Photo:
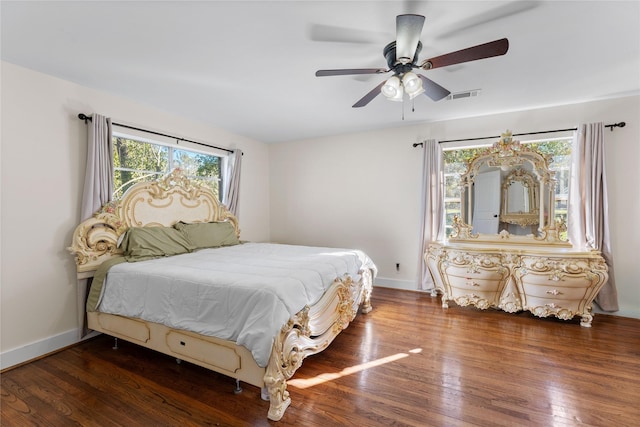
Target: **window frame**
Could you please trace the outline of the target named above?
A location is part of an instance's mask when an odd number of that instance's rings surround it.
[[[122,138],[140,143],[153,145],[167,148],[167,165],[166,170],[160,172],[153,170],[133,169],[114,165],[114,182],[116,173],[120,171],[127,171],[148,174],[147,179],[138,178],[128,182],[131,183],[144,182],[159,178],[169,173],[176,168],[174,156],[175,151],[182,151],[206,156],[217,157],[220,165],[218,178],[199,176],[185,173],[186,177],[193,180],[211,181],[212,182],[217,181],[217,195],[221,203],[224,196],[224,179],[228,165],[229,153],[213,148],[209,150],[194,147],[187,142],[182,142],[159,135],[152,138],[141,131],[122,132],[114,129],[112,133],[113,149],[115,155],[115,142],[116,138]],[[114,189],[112,197],[115,199],[119,199],[129,186],[125,182],[119,187]],[[211,184],[210,188],[215,192],[215,186]],[[122,189],[120,196],[117,193]]]

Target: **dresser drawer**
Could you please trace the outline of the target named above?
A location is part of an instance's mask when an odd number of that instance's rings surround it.
[[[489,269],[487,268],[479,268],[475,269],[470,266],[448,266],[444,269],[447,275],[467,278],[491,280],[500,281],[505,279],[509,274],[509,269],[502,267],[497,267]]]
[[[557,312],[563,309],[570,311],[574,314],[580,312],[582,300],[561,300],[557,298],[542,298],[526,295],[524,303],[522,308],[535,312],[537,307],[542,307],[547,308],[551,312]]]
[[[545,272],[547,273],[531,273],[522,275],[521,278],[523,285],[535,285],[554,286],[566,288],[572,287],[585,289],[589,288],[593,285],[592,281],[587,278],[585,273],[575,274]]]
[[[498,292],[501,288],[504,281],[502,277],[493,278],[488,275],[483,274],[479,275],[474,275],[460,276],[449,274],[448,278],[450,286],[457,288],[466,292]]]
[[[523,287],[525,295],[532,297],[559,300],[582,300],[586,295],[589,287],[574,287],[554,286],[554,284],[550,283],[543,285],[527,283],[523,281]]]
[[[466,306],[471,305],[481,309],[486,309],[498,306],[499,300],[499,295],[497,292],[477,291],[472,291],[451,287],[450,291],[449,299],[453,300],[455,303],[461,306]]]
[[[473,300],[476,299],[489,301],[488,302],[492,305],[498,304],[497,303],[498,292],[482,291],[472,291],[451,287],[451,297],[455,300],[461,297],[465,297]]]

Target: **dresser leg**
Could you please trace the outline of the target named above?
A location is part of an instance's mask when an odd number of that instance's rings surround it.
[[[586,313],[582,315],[580,325],[583,327],[591,327],[592,325],[593,316],[589,313]]]
[[[449,308],[448,301],[445,294],[443,294],[442,297],[442,308]]]

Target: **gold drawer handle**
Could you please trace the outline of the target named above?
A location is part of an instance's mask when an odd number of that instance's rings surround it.
[[[473,281],[472,279],[468,278],[467,277],[466,284],[469,286],[475,287],[479,287],[480,285],[480,284]]]
[[[556,289],[554,289],[550,291],[546,291],[546,293],[552,295],[556,296],[559,295],[560,295],[564,294]]]

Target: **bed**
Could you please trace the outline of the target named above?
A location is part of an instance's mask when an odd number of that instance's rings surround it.
[[[261,397],[270,402],[267,418],[280,421],[291,401],[286,382],[301,365],[305,357],[323,351],[354,318],[358,312],[367,313],[372,309],[370,301],[376,267],[366,254],[358,250],[244,242],[239,240],[240,232],[237,218],[224,208],[209,189],[187,178],[181,170],[177,169],[157,181],[136,184],[129,188],[120,200],[109,203],[76,227],[69,251],[75,256],[78,281],[79,304],[82,308],[83,327],[134,343],[226,375],[236,380],[238,389],[241,381],[261,388]]]

